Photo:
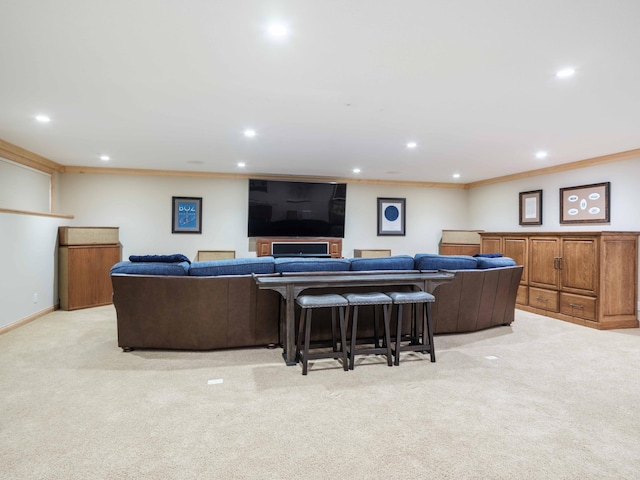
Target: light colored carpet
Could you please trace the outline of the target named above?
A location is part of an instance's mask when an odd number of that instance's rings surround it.
[[[419,478],[452,479],[636,479],[640,473],[640,330],[598,331],[519,311],[512,327],[500,327],[477,333],[436,337],[437,364],[416,353],[404,353],[400,367],[387,367],[383,358],[361,359],[354,371],[344,372],[335,360],[314,362],[307,377],[302,377],[300,367],[285,367],[280,350],[254,349],[206,352],[136,351],[124,354],[116,345],[115,310],[110,306],[71,312],[57,311],[0,337],[0,479],[345,479]]]

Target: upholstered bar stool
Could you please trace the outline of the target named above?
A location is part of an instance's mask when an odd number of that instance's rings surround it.
[[[433,338],[433,331],[430,312],[430,304],[436,300],[433,295],[423,291],[413,291],[411,292],[391,292],[387,294],[393,301],[393,304],[397,306],[397,324],[394,354],[395,358],[394,365],[399,365],[400,351],[408,351],[429,352],[431,362],[436,362]],[[411,340],[409,344],[402,345],[403,306],[408,305],[412,308],[411,317]],[[417,322],[417,314],[418,306],[423,304],[422,313],[422,326],[420,333]]]
[[[346,340],[345,309],[348,305],[348,301],[343,296],[336,294],[325,294],[321,295],[302,295],[297,298],[296,302],[301,307],[301,311],[296,352],[296,357],[302,364],[302,374],[307,376],[308,365],[308,361],[313,359],[332,358],[338,359],[342,358],[344,370],[348,371],[348,364]],[[332,328],[332,351],[326,351],[310,353],[310,340],[312,320],[312,310],[319,308],[331,308]],[[340,348],[338,348],[336,337],[336,310],[339,314],[340,342]],[[302,343],[303,331],[304,333],[304,343]]]
[[[349,356],[349,368],[354,370],[355,362],[355,355],[368,354],[386,354],[388,366],[392,366],[392,354],[390,342],[390,320],[392,303],[392,299],[383,293],[377,292],[369,292],[367,293],[353,293],[343,294],[344,298],[348,301],[347,315],[347,322],[351,320],[351,342]],[[376,338],[376,343],[373,347],[357,348],[357,333],[359,306],[374,306],[374,310],[377,306],[381,306],[383,313],[384,332],[385,340],[383,346],[378,346]]]

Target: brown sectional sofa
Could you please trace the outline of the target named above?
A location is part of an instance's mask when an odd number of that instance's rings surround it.
[[[133,272],[146,270],[130,262],[119,262],[112,270],[113,299],[117,314],[118,345],[125,350],[149,348],[156,349],[207,350],[226,348],[267,346],[280,343],[280,320],[283,307],[279,293],[268,290],[259,290],[251,273],[224,275],[233,261],[197,262],[192,265],[182,264],[182,271],[173,263],[167,273],[142,274]],[[435,334],[469,332],[500,325],[508,325],[513,322],[516,294],[522,272],[522,265],[492,268],[455,270],[454,281],[439,286],[433,291],[436,301],[431,309]],[[242,265],[241,272],[253,270],[262,275],[287,275],[287,270],[268,274],[267,260],[261,259],[257,268],[248,260]],[[343,266],[333,261],[338,259],[322,259],[328,263],[311,268],[353,269],[349,260],[342,259]],[[289,263],[293,271],[303,271],[311,265],[297,260]],[[414,266],[418,270],[428,270],[419,261],[417,255]],[[190,269],[194,271],[201,270],[201,276],[188,275]],[[372,267],[381,268],[379,263],[371,262]],[[397,265],[407,266],[405,258]],[[321,332],[317,336],[329,335],[329,331]]]

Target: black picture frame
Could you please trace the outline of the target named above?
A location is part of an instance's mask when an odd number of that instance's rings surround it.
[[[533,225],[532,226],[542,225],[543,222],[542,211],[543,190],[533,190],[535,191],[521,192],[519,194],[519,224],[523,226]]]
[[[559,189],[560,197],[560,224],[610,223],[610,181],[601,183],[571,187],[567,187]]]
[[[378,220],[377,224],[378,236],[406,236],[406,198],[377,198],[377,216]]]
[[[202,197],[180,197],[174,196],[172,199],[172,233],[202,234]]]

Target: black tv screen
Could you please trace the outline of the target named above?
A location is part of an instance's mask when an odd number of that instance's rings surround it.
[[[346,183],[328,183],[249,179],[248,237],[313,237],[318,236],[344,238],[346,196]]]

